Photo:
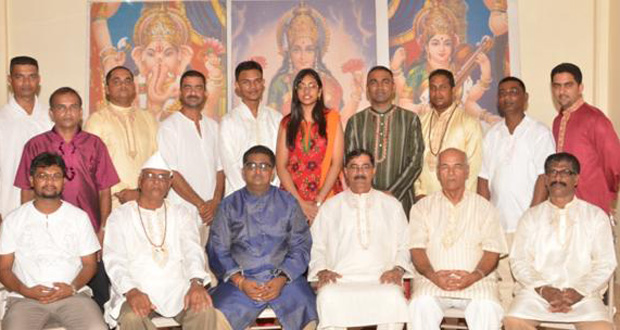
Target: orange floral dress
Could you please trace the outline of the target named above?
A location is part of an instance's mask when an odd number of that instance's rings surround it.
[[[287,169],[291,175],[296,188],[301,198],[307,201],[315,201],[318,194],[324,182],[330,167],[333,154],[334,142],[340,120],[340,115],[335,111],[326,109],[325,113],[327,124],[326,131],[327,137],[320,136],[317,123],[308,124],[304,121],[301,125],[295,141],[294,149],[289,149],[289,156]],[[338,178],[327,197],[328,198],[343,190],[341,182]],[[290,115],[287,115],[282,121],[282,125],[286,127],[290,119]]]

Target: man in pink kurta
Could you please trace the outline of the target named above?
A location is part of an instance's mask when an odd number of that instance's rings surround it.
[[[28,178],[30,171],[30,162],[38,155],[43,152],[50,152],[59,154],[63,159],[67,167],[65,186],[62,195],[62,199],[85,211],[88,215],[95,231],[99,232],[100,222],[99,191],[109,188],[120,181],[119,179],[105,145],[98,137],[80,129],[68,144],[56,131],[55,127],[49,131],[36,136],[27,142],[24,148],[14,183],[16,187],[29,191],[31,187]]]
[[[555,67],[551,73],[553,99],[560,106],[559,113],[553,121],[553,132],[558,152],[567,152],[576,156],[581,164],[580,182],[576,190],[577,197],[598,206],[609,214],[612,210],[612,205],[617,197],[620,181],[620,142],[611,122],[600,110],[584,102],[582,95],[583,88],[581,71],[575,64],[563,63]]]
[[[105,221],[111,210],[111,195],[110,188],[119,182],[119,178],[103,141],[95,135],[82,131],[80,125],[82,117],[82,99],[76,91],[68,87],[63,87],[56,90],[50,97],[50,114],[55,125],[52,130],[33,137],[25,145],[15,179],[14,185],[21,189],[21,195],[22,203],[27,202],[34,197],[29,179],[31,161],[42,152],[48,152],[55,153],[61,156],[66,165],[66,175],[62,199],[86,212],[101,244],[105,233]],[[95,300],[102,310],[103,305],[109,298],[109,283],[102,263],[99,263],[96,275],[91,280],[88,284],[93,291]]]

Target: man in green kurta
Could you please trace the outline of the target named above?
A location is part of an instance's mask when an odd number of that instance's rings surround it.
[[[394,96],[394,81],[392,72],[384,66],[375,66],[369,72],[367,78],[367,97],[370,102],[371,106],[359,112],[349,119],[345,133],[345,153],[360,148],[370,151],[375,156],[376,172],[373,182],[374,188],[391,194],[401,202],[407,215],[414,202],[414,192],[413,183],[421,172],[424,147],[420,121],[416,114],[392,104]]]

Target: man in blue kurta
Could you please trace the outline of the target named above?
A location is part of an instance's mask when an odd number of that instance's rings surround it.
[[[317,316],[315,295],[303,274],[308,266],[311,244],[311,237],[307,221],[294,197],[289,193],[270,185],[274,172],[275,156],[269,148],[262,146],[253,146],[243,156],[242,176],[247,185],[230,195],[221,202],[211,229],[207,249],[211,269],[218,278],[220,284],[212,290],[213,305],[224,314],[233,329],[241,330],[250,325],[265,308],[269,307],[273,310],[284,329],[315,329]]]

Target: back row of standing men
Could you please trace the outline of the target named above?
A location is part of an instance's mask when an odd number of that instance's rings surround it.
[[[33,138],[22,152],[21,146],[31,137],[49,128],[47,112],[38,102],[36,95],[39,80],[37,63],[24,57],[13,59],[9,78],[14,94],[6,108],[0,113],[0,125],[5,136],[16,139],[13,144],[0,146],[2,216],[19,205],[18,195],[23,203],[33,198],[29,176],[31,161],[44,150],[61,154],[67,166],[67,182],[62,198],[86,211],[99,237],[103,240],[106,220],[114,203],[135,200],[139,193],[135,189],[141,166],[157,148],[172,170],[170,200],[195,206],[206,223],[210,222],[224,193],[224,171],[227,179],[225,191],[229,194],[245,186],[239,170],[244,167],[242,154],[253,145],[262,144],[276,150],[276,162],[281,183],[298,201],[305,216],[312,222],[323,202],[335,192],[342,190],[339,178],[344,151],[352,151],[360,148],[371,151],[376,163],[373,188],[394,194],[408,213],[415,200],[443,189],[437,174],[439,152],[452,148],[463,150],[468,161],[468,188],[491,200],[499,210],[503,227],[508,236],[515,231],[519,218],[528,207],[544,201],[547,196],[543,178],[545,158],[554,152],[554,141],[548,128],[523,114],[528,100],[524,84],[516,78],[506,78],[499,84],[498,107],[506,119],[491,128],[483,141],[481,128],[477,120],[464,113],[454,99],[454,82],[450,72],[439,70],[429,76],[431,109],[420,117],[392,105],[393,79],[390,71],[382,67],[373,68],[368,74],[367,93],[371,107],[360,112],[349,120],[344,136],[337,115],[331,110],[325,117],[325,134],[313,125],[302,134],[286,134],[291,122],[297,121],[298,127],[321,120],[302,110],[306,103],[313,105],[321,97],[320,78],[309,73],[296,79],[294,96],[301,107],[280,125],[281,115],[260,105],[264,84],[261,68],[252,62],[243,63],[236,70],[235,90],[244,102],[221,120],[219,131],[216,123],[199,113],[206,97],[204,78],[197,72],[188,72],[181,81],[181,99],[183,109],[167,118],[160,126],[145,112],[131,107],[136,96],[132,73],[124,68],[115,68],[105,77],[108,106],[90,116],[84,128],[102,139],[81,131],[79,123],[82,115],[80,95],[69,89],[58,89],[50,98],[50,114],[55,124],[54,130]],[[584,103],[581,97],[581,74],[575,66],[563,63],[552,71],[552,91],[561,111],[553,125],[559,151],[568,151],[577,155],[582,166],[577,195],[609,212],[616,195],[620,178],[619,142],[611,124],[600,111]],[[109,299],[105,295],[108,284],[102,279],[99,292],[94,294],[101,304]],[[315,148],[321,152],[309,161],[296,159],[306,155],[293,152],[302,150],[312,152]],[[509,267],[502,275],[500,261],[500,274],[503,283],[512,280]],[[319,135],[328,138],[319,146],[314,145]],[[507,297],[503,302],[509,301],[512,291],[510,282]],[[104,267],[99,267],[101,277],[105,277]]]

